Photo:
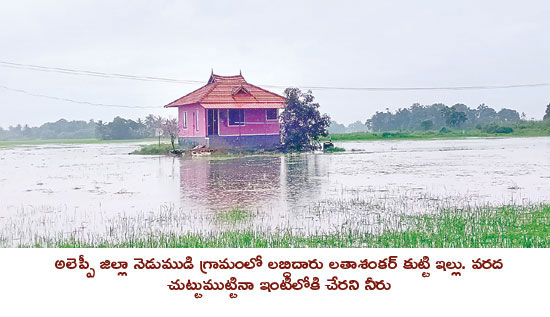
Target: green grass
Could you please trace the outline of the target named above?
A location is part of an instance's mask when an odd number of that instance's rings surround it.
[[[90,139],[63,139],[41,140],[22,140],[4,141],[0,141],[0,147],[11,147],[25,145],[32,145],[55,144],[91,144],[114,143],[120,143],[141,142],[158,141],[158,139],[152,138],[147,139],[138,139],[116,140],[112,140]]]
[[[296,247],[351,248],[360,247],[383,248],[543,248],[550,247],[550,205],[537,205],[524,207],[515,206],[487,207],[468,210],[445,210],[436,215],[402,216],[400,230],[388,229],[378,234],[367,233],[351,230],[331,234],[311,235],[298,235],[287,232],[270,233],[247,231],[230,231],[213,234],[158,234],[140,238],[132,238],[122,243],[98,242],[92,245],[75,240],[57,241],[50,241],[35,245],[35,247],[60,247],[64,248],[83,247],[163,248],[287,248]],[[235,217],[239,218],[243,211],[235,211]]]
[[[495,129],[471,129],[467,130],[449,129],[445,132],[435,131],[403,131],[381,132],[366,132],[338,134],[331,134],[330,137],[333,141],[348,141],[371,140],[406,139],[456,139],[468,137],[527,137],[550,136],[550,120],[545,121],[526,121],[514,124],[499,124],[499,127],[507,127],[512,128],[513,133],[490,133],[485,131],[492,131]]]
[[[160,146],[157,142],[157,144],[146,145],[142,146],[139,150],[132,152],[132,154],[149,155],[162,155],[169,154],[173,149],[171,144],[161,143]]]
[[[327,148],[323,149],[323,152],[327,153],[340,152],[344,152],[345,150],[344,148],[338,147],[329,147],[331,148]]]
[[[252,217],[251,213],[245,210],[241,209],[233,209],[227,211],[218,213],[217,216],[217,220],[221,222],[231,223],[235,223],[242,222],[251,218]]]

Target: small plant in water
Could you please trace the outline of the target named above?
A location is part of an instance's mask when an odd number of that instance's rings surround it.
[[[217,218],[219,221],[233,223],[242,222],[251,218],[251,213],[245,210],[241,209],[232,209],[230,210],[221,212],[217,214]]]
[[[327,148],[323,150],[325,153],[340,152],[344,152],[345,150],[344,148],[338,147],[329,147],[331,148]]]

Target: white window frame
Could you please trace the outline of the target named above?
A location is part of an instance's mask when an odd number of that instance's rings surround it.
[[[265,109],[265,115],[266,121],[278,121],[278,109]],[[267,116],[268,110],[275,110],[276,112],[276,118],[274,119],[269,119]]]
[[[182,122],[182,127],[183,129],[187,129],[188,128],[188,124],[187,111],[183,111]]]
[[[240,127],[245,126],[246,122],[246,113],[245,109],[227,109],[227,123],[228,127]],[[229,111],[232,110],[242,110],[243,112],[243,119],[242,124],[238,124],[234,125],[230,124]]]

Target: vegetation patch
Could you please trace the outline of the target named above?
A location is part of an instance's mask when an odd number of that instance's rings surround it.
[[[162,144],[158,145],[160,144],[154,144],[141,146],[141,148],[140,149],[133,152],[130,154],[149,155],[165,155],[170,153],[173,149],[171,144],[160,143]]]
[[[484,126],[479,126],[475,129],[460,130],[444,127],[437,131],[406,131],[384,132],[365,132],[338,134],[330,134],[330,139],[334,141],[359,141],[397,139],[457,139],[469,137],[527,137],[550,136],[550,120],[545,121],[524,121],[513,124],[491,124]]]
[[[73,239],[36,243],[34,247],[125,247],[156,248],[160,247],[175,248],[289,248],[293,247],[356,248],[494,248],[550,248],[550,205],[536,205],[534,206],[513,206],[491,207],[461,210],[443,210],[435,215],[401,216],[398,227],[384,230],[378,234],[362,232],[354,229],[345,229],[334,233],[305,235],[295,234],[290,231],[267,232],[250,230],[200,234],[196,233],[178,234],[171,233],[155,234],[145,237],[129,237],[127,241],[114,243],[99,240],[92,244]],[[251,216],[245,211],[237,209],[220,216],[228,221],[241,221]]]
[[[323,152],[327,153],[340,152],[345,152],[345,149],[343,148],[334,146],[334,147],[325,148],[324,147]]]
[[[245,221],[251,218],[252,214],[248,211],[241,209],[232,209],[230,210],[221,212],[216,214],[216,217],[218,221],[229,223],[236,223]]]

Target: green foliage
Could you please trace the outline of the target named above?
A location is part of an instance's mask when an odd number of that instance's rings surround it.
[[[108,123],[104,123],[100,120],[97,124],[96,129],[96,136],[101,139],[108,140],[133,139],[156,137],[155,133],[157,129],[161,129],[163,131],[163,135],[171,138],[172,145],[177,137],[178,131],[178,123],[177,119],[170,119],[152,115],[148,115],[144,120],[139,119],[136,121],[129,119],[124,119],[120,117],[115,117],[113,121]]]
[[[407,137],[407,133],[405,132],[384,132],[381,134],[382,138],[402,138]]]
[[[514,110],[503,108],[497,114],[497,121],[500,122],[516,122],[520,121],[520,116],[518,112]]]
[[[323,152],[327,153],[338,152],[344,152],[345,150],[344,148],[338,147],[329,147],[331,148],[327,148],[323,149]]]
[[[466,113],[462,111],[458,111],[456,105],[450,108],[448,107],[445,107],[441,110],[444,117],[445,117],[445,121],[446,125],[457,128],[461,126],[462,126],[462,124],[468,120]]]
[[[235,223],[242,222],[251,218],[252,214],[249,212],[245,210],[241,209],[231,209],[233,210],[224,211],[217,214],[217,220],[222,222],[231,223]]]
[[[544,116],[543,119],[544,120],[550,120],[550,104],[548,105],[547,106],[546,111]]]
[[[208,234],[189,233],[185,234],[164,234],[141,238],[129,236],[127,241],[121,242],[97,241],[92,246],[74,239],[45,242],[33,246],[37,247],[46,246],[75,248],[80,247],[179,248],[300,248],[309,247],[340,248],[492,248],[550,248],[550,231],[547,226],[550,221],[550,206],[545,205],[522,207],[518,206],[486,207],[488,208],[443,210],[433,215],[407,216],[401,217],[398,224],[394,223],[386,227],[407,228],[403,230],[395,230],[387,229],[379,234],[368,233],[355,230],[343,230],[328,234],[303,235],[287,232],[230,231]]]
[[[463,129],[468,129],[476,127],[478,125],[485,125],[491,123],[516,123],[520,121],[520,116],[517,111],[509,109],[502,109],[498,112],[491,108],[483,104],[474,109],[470,108],[463,104],[456,104],[449,108],[443,104],[423,105],[417,103],[408,108],[401,108],[393,113],[387,109],[386,112],[376,112],[367,122],[367,127],[375,132],[392,131],[438,130],[445,126],[454,127],[459,127]],[[432,121],[433,126],[429,127],[428,121]]]
[[[0,127],[0,141],[33,140],[58,140],[81,139],[91,139],[96,138],[104,140],[142,139],[155,137],[155,131],[158,127],[162,129],[165,137],[171,137],[174,141],[177,137],[178,124],[177,119],[168,119],[157,116],[149,115],[143,120],[139,119],[136,121],[119,117],[114,118],[112,122],[104,122],[100,120],[96,122],[93,120],[87,121],[69,121],[62,119],[55,122],[49,122],[44,124],[39,127],[31,127],[19,124],[15,126],[11,126],[6,130]]]
[[[472,129],[457,131],[453,131],[445,127],[441,128],[439,132],[433,131],[409,131],[389,132],[377,133],[376,132],[368,133],[331,134],[330,137],[333,141],[346,141],[369,140],[394,139],[439,139],[443,138],[448,139],[470,137],[484,137],[499,136],[522,137],[545,136],[550,136],[550,120],[544,121],[521,121],[515,124],[501,125],[490,124],[483,126],[479,125],[478,129]]]
[[[481,130],[485,131],[486,133],[497,134],[509,134],[514,132],[514,129],[510,127],[502,126],[496,125],[498,124],[490,124],[488,125]]]
[[[343,124],[341,124],[335,121],[331,121],[330,125],[328,129],[328,130],[330,134],[337,133],[348,133],[365,132],[369,132],[370,130],[368,126],[364,123],[360,121],[356,121],[352,123],[347,126]]]
[[[429,119],[421,122],[420,127],[420,128],[425,131],[434,129],[434,124],[433,120]]]
[[[286,102],[286,106],[280,117],[281,121],[281,132],[283,140],[283,148],[287,150],[301,151],[319,148],[319,142],[320,137],[328,135],[328,128],[330,124],[330,117],[326,114],[321,115],[319,111],[319,104],[313,102],[314,98],[311,91],[304,93],[297,88],[288,88],[285,90]]]
[[[332,134],[333,133],[348,133],[346,126],[335,121],[331,121],[330,124],[328,131]]]
[[[39,127],[30,127],[27,125],[22,126],[21,124],[14,126],[10,126],[6,131],[0,127],[0,140],[17,140],[60,139],[87,139],[94,138],[95,134],[94,133],[96,124],[93,120],[87,121],[68,121],[64,119],[61,119],[55,122],[49,122],[44,124]]]
[[[159,146],[159,144],[155,144],[142,146],[140,150],[135,151],[131,153],[133,154],[150,155],[162,155],[169,154],[173,149],[172,145],[170,144],[161,143]]]
[[[136,139],[148,137],[152,136],[147,129],[146,125],[141,122],[137,122],[130,119],[124,119],[118,116],[113,119],[113,121],[105,124],[102,120],[98,121],[96,129],[96,136],[101,139],[107,140],[126,139]]]

